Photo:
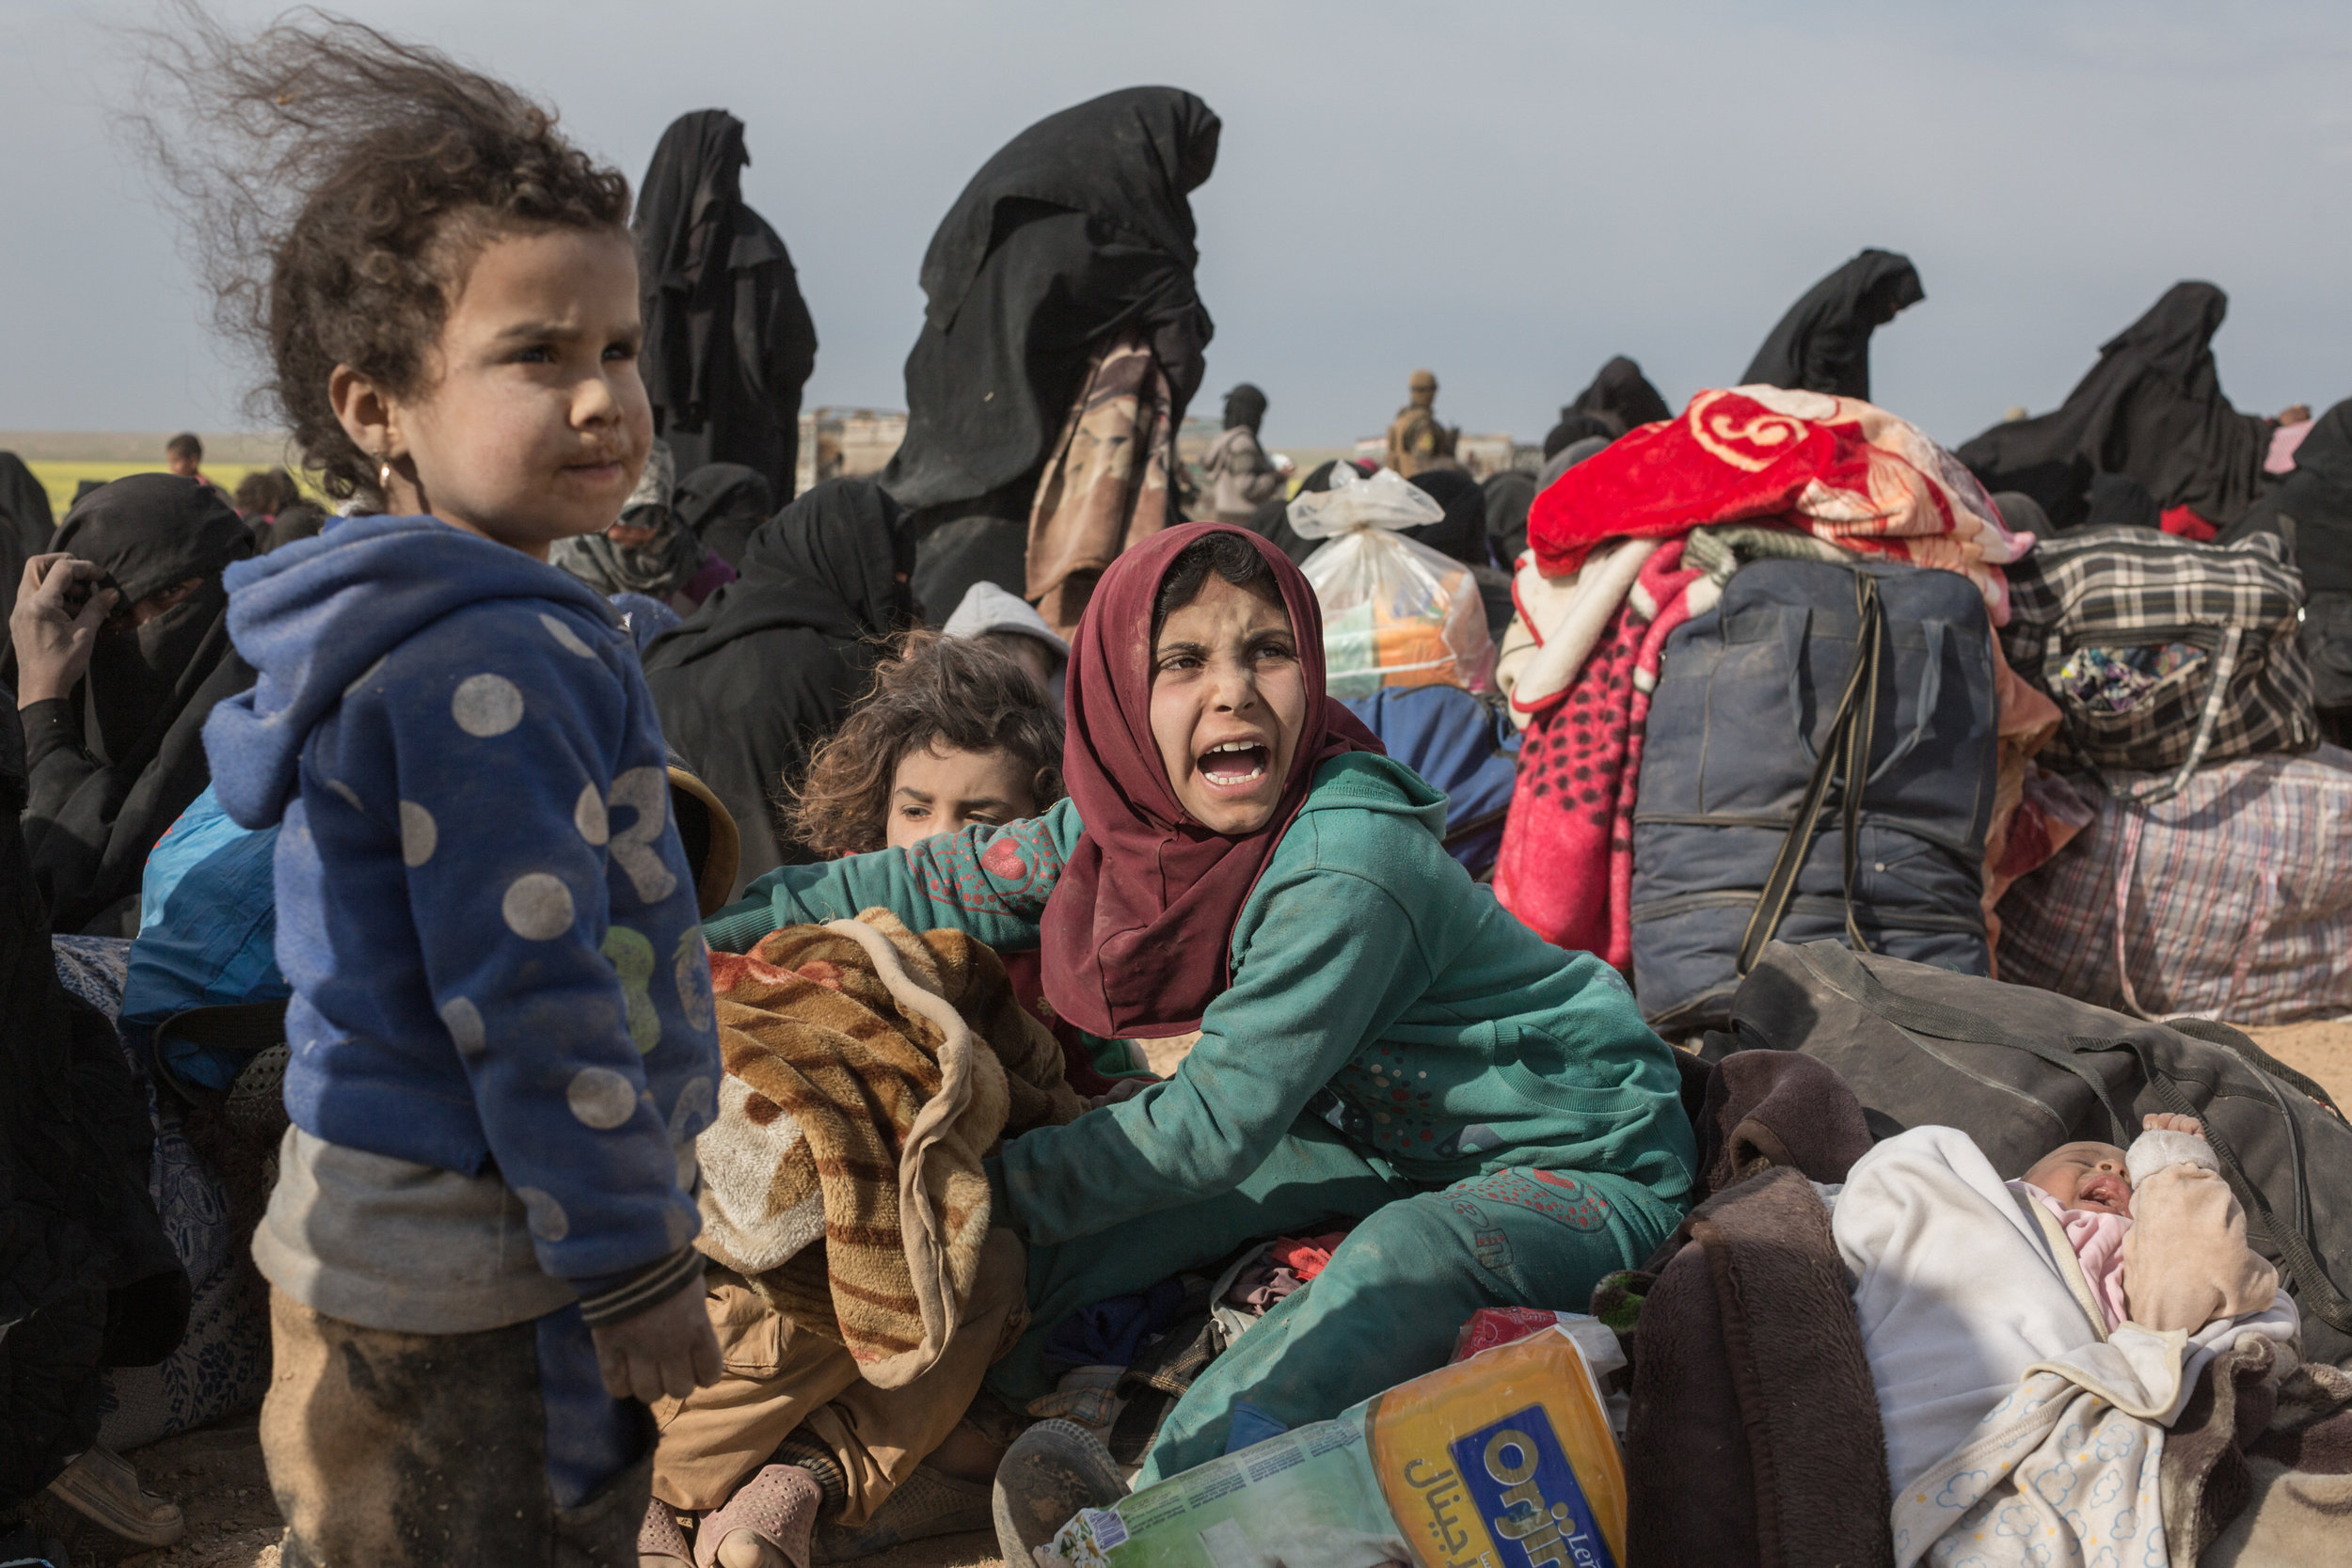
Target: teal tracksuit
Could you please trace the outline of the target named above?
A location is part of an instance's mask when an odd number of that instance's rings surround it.
[[[1051,1387],[1041,1352],[1045,1333],[1071,1310],[1216,1261],[1253,1236],[1303,1232],[1325,1220],[1359,1221],[1321,1276],[1283,1302],[1202,1376],[1168,1418],[1139,1479],[1146,1483],[1221,1453],[1232,1404],[1242,1398],[1290,1425],[1317,1419],[1443,1362],[1465,1318],[1482,1305],[1582,1308],[1601,1274],[1637,1264],[1677,1226],[1689,1199],[1696,1154],[1669,1048],[1647,1028],[1617,974],[1596,957],[1549,947],[1502,909],[1441,847],[1444,799],[1398,762],[1358,752],[1326,761],[1230,935],[1231,985],[1206,1010],[1200,1039],[1174,1079],[1064,1127],[1039,1129],[1005,1146],[992,1171],[1007,1223],[1029,1243],[1032,1330],[990,1377],[999,1396],[1022,1403]],[[706,927],[712,947],[743,951],[772,928],[887,907],[913,928],[959,927],[1006,951],[1037,946],[1039,917],[1083,825],[1067,800],[1037,819],[766,876]]]

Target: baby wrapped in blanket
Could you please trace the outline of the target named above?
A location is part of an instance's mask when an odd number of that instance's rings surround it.
[[[2277,1270],[2249,1248],[2245,1214],[2220,1174],[2220,1165],[2195,1117],[2151,1114],[2129,1151],[2102,1142],[2066,1144],[2029,1168],[2022,1181],[2043,1209],[2058,1221],[2108,1330],[2130,1321],[2144,1328],[2195,1333],[2213,1321],[2261,1311],[2270,1306],[2279,1287]]]
[[[2204,1363],[2252,1332],[2292,1344],[2300,1323],[2275,1273],[2245,1246],[2245,1221],[2202,1138],[2165,1117],[2127,1152],[2108,1145],[2069,1145],[2007,1183],[1963,1132],[1919,1127],[1881,1143],[1854,1165],[1834,1205],[1832,1231],[1848,1270],[1886,1443],[1898,1568],[1916,1562],[2051,1565],[2165,1562],[2158,1476],[2164,1431],[2185,1403]]]

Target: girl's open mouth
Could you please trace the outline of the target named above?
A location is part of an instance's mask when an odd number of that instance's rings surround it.
[[[1269,749],[1260,742],[1225,742],[1211,749],[1197,759],[1197,766],[1203,778],[1212,787],[1223,790],[1247,790],[1264,779],[1270,756]]]

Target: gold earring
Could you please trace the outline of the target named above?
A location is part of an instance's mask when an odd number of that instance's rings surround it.
[[[392,474],[391,466],[388,455],[378,455],[378,471],[379,490],[388,496]]]

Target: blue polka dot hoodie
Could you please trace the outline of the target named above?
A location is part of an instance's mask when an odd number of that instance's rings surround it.
[[[260,673],[253,689],[215,708],[204,732],[218,798],[232,819],[255,830],[283,821],[275,861],[278,962],[292,987],[286,1104],[295,1125],[326,1142],[475,1177],[492,1168],[523,1203],[540,1268],[573,1284],[590,1324],[629,1317],[699,1276],[693,1137],[712,1119],[721,1068],[707,961],[690,871],[669,809],[664,740],[630,641],[603,599],[564,571],[429,517],[356,517],[230,570],[230,628],[236,649]]]

